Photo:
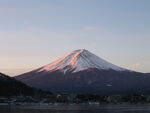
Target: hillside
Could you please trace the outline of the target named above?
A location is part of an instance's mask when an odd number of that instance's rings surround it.
[[[26,96],[24,95],[30,95],[28,96],[34,95],[34,94],[37,90],[28,86],[21,82],[2,73],[0,73],[0,96],[8,96],[6,97],[11,96],[17,96],[22,95]]]

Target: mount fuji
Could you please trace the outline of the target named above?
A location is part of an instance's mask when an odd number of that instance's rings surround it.
[[[133,71],[120,67],[108,62],[105,60],[84,49],[79,49],[81,50],[76,50],[53,62],[49,64],[35,70],[16,76],[15,78],[23,82],[28,85],[33,87],[38,88],[45,90],[51,90],[52,92],[59,93],[90,93],[106,95],[117,94],[150,94],[150,74],[137,72]]]

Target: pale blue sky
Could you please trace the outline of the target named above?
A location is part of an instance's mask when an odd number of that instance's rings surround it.
[[[47,64],[56,59],[75,49],[84,48],[109,61],[117,65],[134,70],[142,72],[150,72],[150,0],[0,0],[0,63],[0,71],[10,75],[16,75],[33,69]]]

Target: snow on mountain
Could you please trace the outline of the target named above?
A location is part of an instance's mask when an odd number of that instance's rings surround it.
[[[72,73],[78,72],[83,70],[91,68],[95,68],[99,70],[108,70],[110,69],[118,71],[124,71],[126,70],[127,72],[127,69],[122,68],[108,62],[97,56],[93,54],[87,50],[83,49],[79,49],[79,50],[72,51],[72,52],[61,58],[45,66],[44,66],[37,71],[39,72],[46,71],[50,72],[58,70],[64,73],[66,73],[66,71],[72,71]]]

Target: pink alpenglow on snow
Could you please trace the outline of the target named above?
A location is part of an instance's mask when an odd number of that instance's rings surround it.
[[[80,50],[75,50],[63,57],[45,66],[44,66],[37,71],[39,72],[44,71],[48,71],[50,72],[58,70],[64,73],[69,70],[72,70],[72,72],[77,72],[87,69],[92,68],[96,68],[100,70],[108,70],[110,69],[118,71],[124,71],[128,69],[122,68],[120,67],[110,63],[97,56],[93,54],[87,50],[83,49],[78,49]]]

